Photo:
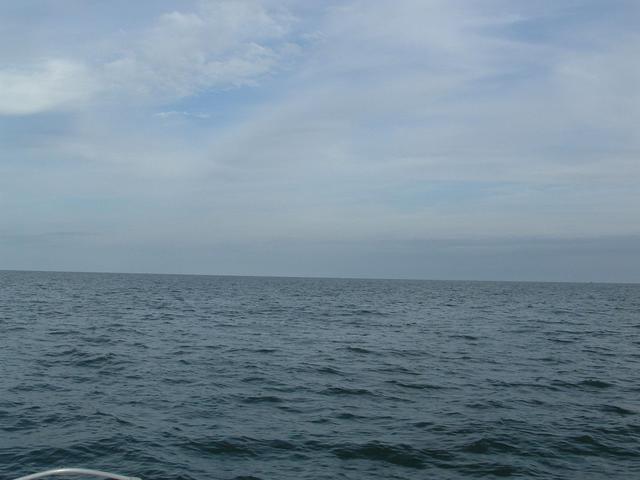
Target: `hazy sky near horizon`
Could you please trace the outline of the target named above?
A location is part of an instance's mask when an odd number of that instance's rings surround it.
[[[0,268],[187,273],[602,281],[640,281],[640,2],[633,0],[355,0],[310,2],[301,0],[137,0],[23,0],[0,3]]]

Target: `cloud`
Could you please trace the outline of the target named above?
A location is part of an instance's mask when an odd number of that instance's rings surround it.
[[[196,12],[185,13],[176,11],[162,15],[153,26],[140,34],[138,38],[132,39],[132,45],[118,58],[104,66],[104,76],[109,85],[116,90],[139,96],[165,100],[186,97],[207,89],[252,84],[261,76],[273,71],[288,51],[287,43],[283,41],[287,34],[292,18],[282,13],[269,10],[257,1],[221,1],[217,2],[202,2]]]
[[[62,109],[86,103],[95,91],[95,84],[90,71],[83,65],[73,61],[63,60],[49,60],[28,68],[22,66],[10,69],[0,70],[0,115],[19,115],[32,114],[45,111]]]
[[[638,148],[639,122],[625,121],[638,115],[638,62],[628,62],[639,52],[627,32],[610,32],[594,46],[585,47],[531,40],[516,33],[541,19],[517,2],[488,2],[492,8],[481,8],[467,2],[402,2],[352,2],[329,11],[322,28],[321,40],[306,53],[309,60],[299,68],[299,81],[274,109],[271,105],[237,128],[238,163],[255,157],[245,152],[259,151],[264,164],[327,162],[322,153],[328,150],[364,174],[378,170],[382,176],[394,175],[426,181],[504,181],[545,184],[549,183],[600,182],[605,178],[625,183],[638,170],[632,162]],[[277,149],[284,149],[283,136],[289,141],[286,151],[271,156],[270,142]],[[555,12],[560,22],[565,12]],[[259,142],[252,151],[251,142]]]
[[[159,112],[155,114],[156,117],[164,119],[168,119],[178,117],[188,117],[200,119],[205,119],[210,118],[211,115],[206,113],[195,113],[184,111],[177,111],[173,110],[171,111],[165,111]]]
[[[101,52],[102,62],[90,58],[60,59],[56,58],[35,62],[32,67],[0,68],[0,115],[24,115],[57,110],[74,110],[97,104],[111,104],[123,101],[150,104],[162,104],[215,88],[228,88],[254,84],[263,76],[275,71],[286,58],[295,53],[295,46],[285,39],[294,19],[283,10],[268,8],[260,2],[249,0],[219,0],[199,3],[194,12],[174,11],[160,15],[151,26],[115,37],[107,42],[109,50]]]

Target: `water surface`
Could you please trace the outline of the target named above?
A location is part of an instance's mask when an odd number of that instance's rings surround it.
[[[311,279],[14,272],[0,272],[0,479],[58,466],[79,466],[117,471],[150,479],[446,479],[512,477],[562,479],[640,478],[640,285],[556,284]]]

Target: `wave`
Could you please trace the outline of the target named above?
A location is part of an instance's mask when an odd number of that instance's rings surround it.
[[[614,413],[620,415],[633,415],[637,414],[637,412],[633,410],[621,407],[614,405],[604,405],[600,407],[601,411],[609,413]]]
[[[590,387],[594,388],[601,389],[609,388],[613,386],[613,384],[602,380],[594,379],[587,379],[589,380],[584,380],[578,383],[578,385],[585,387]]]
[[[328,366],[323,366],[325,367],[318,368],[317,371],[321,373],[336,375],[344,375],[341,371],[336,368]]]
[[[425,449],[417,448],[407,444],[392,444],[374,441],[361,444],[352,444],[334,447],[332,451],[339,458],[347,460],[354,459],[361,459],[387,463],[417,469],[424,469],[430,461],[441,460],[450,460],[454,457],[450,452],[434,449]]]
[[[222,455],[257,456],[268,452],[272,450],[281,450],[288,451],[297,450],[301,448],[286,440],[276,439],[258,439],[250,437],[234,437],[232,438],[219,439],[213,438],[201,438],[184,442],[180,445],[185,449],[196,450],[209,454]]]
[[[373,351],[362,347],[353,346],[349,346],[344,349],[346,350],[357,353],[366,354],[372,354],[377,353]]]
[[[321,393],[327,395],[353,395],[357,396],[368,395],[376,395],[369,390],[361,388],[332,387],[324,389]]]
[[[507,443],[490,438],[482,438],[472,442],[462,447],[462,451],[469,453],[481,454],[496,453],[509,453],[518,451],[517,447],[514,446]]]
[[[395,380],[390,380],[385,383],[390,384],[409,389],[418,390],[440,390],[446,388],[441,386],[432,384],[422,383],[411,383],[403,382]]]
[[[377,462],[383,462],[410,468],[423,469],[430,461],[441,460],[450,460],[455,457],[449,452],[442,450],[416,448],[407,444],[394,444],[374,441],[361,444],[347,443],[335,444],[312,441],[303,442],[298,444],[285,440],[277,439],[258,439],[249,437],[221,438],[202,438],[183,442],[180,446],[189,450],[193,450],[212,455],[225,455],[255,457],[277,452],[322,452],[329,453],[343,460],[367,460]]]
[[[264,395],[262,396],[254,396],[244,397],[241,401],[246,404],[265,403],[280,403],[284,401],[282,398],[275,396]]]

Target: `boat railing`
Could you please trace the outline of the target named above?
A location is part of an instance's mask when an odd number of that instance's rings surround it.
[[[60,468],[58,469],[54,469],[32,474],[15,479],[18,480],[34,480],[54,476],[87,476],[101,478],[111,480],[142,480],[137,477],[125,476],[121,475],[97,470],[78,468]]]

